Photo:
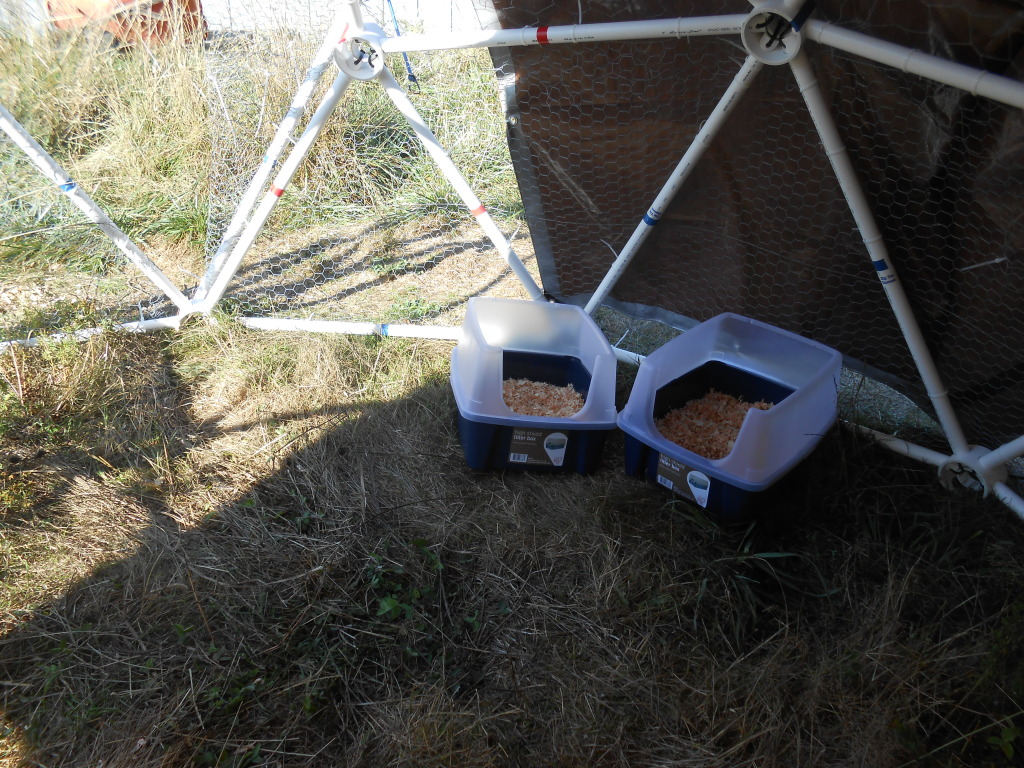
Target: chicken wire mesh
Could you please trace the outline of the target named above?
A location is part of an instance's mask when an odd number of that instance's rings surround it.
[[[1024,425],[1019,342],[1024,316],[1018,289],[1022,276],[1021,111],[806,40],[805,48],[942,375],[972,442],[994,445],[1018,435]],[[765,67],[610,295],[617,306],[686,325],[728,310],[746,314],[829,344],[927,407],[926,393],[789,67]],[[736,36],[682,41],[517,47],[504,54],[518,75],[508,89],[512,152],[546,290],[561,300],[584,303],[592,294],[745,58]],[[819,3],[814,17],[1019,80],[1024,14],[1001,3],[913,2],[884,4],[840,0]],[[744,2],[631,3],[628,8],[596,2],[497,2],[499,16],[506,27],[745,12]]]
[[[66,332],[89,329],[106,323],[126,323],[176,313],[176,308],[60,190],[42,176],[15,145],[0,142],[0,174],[7,192],[0,204],[0,248],[3,264],[0,279],[0,339],[23,339],[53,331]],[[91,191],[102,185],[100,178],[85,178]]]
[[[736,35],[673,41],[606,43],[409,54],[417,79],[414,103],[551,297],[583,304],[594,290],[746,56]],[[1020,339],[1024,310],[1019,299],[1022,195],[1020,111],[805,40],[805,47],[970,441],[994,446],[1024,431]],[[612,306],[684,327],[726,310],[756,317],[836,347],[855,363],[927,406],[923,387],[789,68],[766,66],[611,295]],[[229,286],[223,305],[244,315],[456,324],[469,295],[525,295],[377,84],[355,82]],[[331,18],[332,5],[309,3],[300,15],[278,13],[243,30],[212,33],[205,52],[205,84],[212,140],[207,255],[214,253],[243,188],[259,161]],[[1019,80],[1024,12],[999,2],[938,0],[880,4],[863,0],[821,0],[813,17]],[[748,12],[741,0],[507,2],[496,0],[492,6],[504,28]],[[113,316],[158,316],[166,306],[142,290]],[[389,69],[405,82],[405,61],[393,55]],[[367,8],[389,29],[383,9]]]
[[[104,30],[26,32],[0,28],[0,103],[4,108],[0,143],[0,341],[175,315],[177,308],[93,222],[108,217],[137,243],[174,286],[193,286],[203,270],[202,254],[189,249],[187,233],[205,214],[200,187],[206,175],[194,173],[208,161],[207,143],[195,137],[197,123],[205,130],[205,121],[181,120],[181,107],[198,99],[192,78],[198,47],[194,45],[149,52],[114,48]],[[71,198],[91,209],[87,215]]]
[[[351,86],[229,285],[224,304],[248,316],[453,325],[460,323],[467,298],[478,295],[527,297],[517,279],[477,225],[457,194],[378,83],[355,81]],[[417,109],[523,260],[533,265],[532,251],[504,132],[498,88],[487,51],[472,50],[413,55],[407,65],[400,56],[389,57],[389,69],[406,85]],[[282,116],[288,109],[287,100],[269,104],[268,93],[288,99],[300,84],[323,34],[298,37],[277,33],[230,37],[210,50],[210,73],[213,161],[208,253],[214,254],[243,190],[237,180],[251,178],[277,126],[267,115]],[[333,74],[328,72],[306,111],[306,120],[325,93]],[[274,86],[275,79],[291,87]]]
[[[383,323],[427,322],[433,325],[458,325],[467,298],[478,295],[526,296],[506,263],[485,238],[460,198],[378,84],[357,82],[350,85],[339,106],[228,287],[225,303],[250,316],[306,317]],[[498,89],[485,51],[439,52],[415,60],[416,91],[411,96],[425,120],[525,261],[531,261],[519,196],[505,141]],[[233,94],[248,87],[259,94],[260,78],[282,76],[300,82],[312,51],[303,56],[287,45],[274,62],[275,74],[233,50],[218,58],[211,80],[218,99],[214,112],[214,167],[209,250],[213,253],[241,192],[237,179],[250,177],[262,158],[252,148],[266,146],[274,125],[261,124],[263,110],[258,98],[240,98]],[[390,63],[398,77],[406,78],[400,57]],[[313,98],[308,114],[327,88],[328,78]],[[288,104],[273,104],[274,115],[285,113]]]

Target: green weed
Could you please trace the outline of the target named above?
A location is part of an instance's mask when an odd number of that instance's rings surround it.
[[[443,302],[428,299],[421,296],[415,288],[411,288],[404,291],[391,305],[386,312],[384,320],[390,322],[400,321],[415,322],[433,317],[439,314],[447,308],[448,304]]]
[[[998,749],[1008,761],[1012,761],[1016,752],[1015,744],[1022,734],[1021,728],[1014,726],[1012,722],[1000,729],[999,734],[988,737],[987,743]]]

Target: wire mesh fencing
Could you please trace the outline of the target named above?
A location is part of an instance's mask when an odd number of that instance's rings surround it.
[[[389,55],[387,63],[433,132],[551,298],[586,303],[743,63],[746,52],[734,33],[682,39],[524,46]],[[1024,313],[1016,288],[1021,283],[1021,110],[806,39],[803,46],[931,350],[972,442],[997,444],[1024,431],[1020,345]],[[926,393],[792,71],[766,66],[712,142],[609,298],[614,307],[684,327],[725,310],[747,314],[837,347],[855,364],[927,407]],[[222,308],[253,317],[459,324],[465,300],[474,295],[524,296],[523,289],[377,82],[354,82],[228,285]],[[175,282],[188,292],[202,279],[241,197],[330,23],[332,7],[310,3],[295,11],[260,14],[254,3],[241,29],[213,28],[197,62],[205,158],[194,188],[150,195],[152,207],[170,209],[134,227]],[[151,290],[111,286],[131,271],[88,233],[79,245],[65,205],[4,145],[5,177],[12,181],[0,207],[6,248],[48,250],[33,262],[86,290],[107,319],[157,317],[172,309]],[[1024,21],[1000,3],[976,2],[968,15],[956,0],[890,7],[858,0],[818,2],[813,19],[1019,80]],[[478,15],[483,24],[492,10],[505,28],[749,12],[740,0],[608,3],[496,0]],[[39,299],[34,320],[3,309],[6,335],[62,326],[62,315]],[[93,174],[96,199],[124,208],[104,175]],[[66,262],[35,230],[61,231]],[[69,155],[85,169],[96,148],[78,145]],[[320,84],[297,131],[327,90],[330,75]],[[382,5],[367,8],[384,29],[391,25]],[[186,245],[172,234],[190,227]],[[158,141],[153,130],[140,143]]]

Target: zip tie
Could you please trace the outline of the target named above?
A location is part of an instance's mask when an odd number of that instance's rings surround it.
[[[1004,262],[1008,260],[1006,256],[1001,256],[994,259],[981,263],[960,268],[959,271],[964,272],[987,266]]]

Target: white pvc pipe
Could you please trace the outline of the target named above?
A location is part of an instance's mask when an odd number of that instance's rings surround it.
[[[308,125],[281,167],[264,198],[244,229],[202,301],[197,304],[196,311],[209,312],[223,296],[231,279],[294,175],[321,132],[328,118],[334,111],[351,80],[349,75],[339,72],[331,87],[310,119]]]
[[[41,173],[54,183],[114,244],[136,267],[180,309],[185,311],[192,303],[109,217],[51,156],[4,107],[0,104],[0,127],[25,154]]]
[[[1024,500],[1015,492],[1004,483],[996,482],[992,489],[993,494],[1022,519],[1024,519]]]
[[[266,184],[277,162],[292,139],[296,127],[316,87],[333,58],[335,47],[344,27],[343,17],[339,14],[314,56],[307,74],[294,95],[284,119],[280,122],[263,158],[238,204],[218,247],[211,259],[205,275],[195,294],[195,300],[202,300],[223,269],[225,261],[235,245],[260,193]]]
[[[349,26],[342,34],[339,44],[345,40],[346,33],[350,36],[356,36],[363,28],[363,21],[361,5],[362,0],[342,0],[347,7],[342,10],[342,14],[347,14]]]
[[[954,62],[904,46],[884,41],[819,20],[808,20],[802,29],[803,34],[821,44],[836,48],[906,72],[928,78],[947,85],[1015,107],[1024,108],[1024,83],[1010,78]]]
[[[486,47],[525,46],[565,43],[582,43],[654,39],[677,39],[694,36],[739,34],[748,16],[739,14],[701,17],[553,26],[504,30],[408,35],[380,40],[381,49],[388,53]]]
[[[801,50],[789,63],[862,238],[871,261],[882,284],[944,432],[955,454],[967,454],[969,446],[948,394],[900,281],[894,269],[881,233],[848,153],[837,128],[805,52]]]
[[[990,469],[1008,462],[1019,457],[1024,456],[1024,436],[1021,436],[997,449],[990,452],[979,459],[979,464],[985,469]]]
[[[645,356],[640,354],[612,346],[612,348],[615,355],[618,360],[631,365],[638,366],[644,361]]]
[[[434,326],[363,322],[325,321],[302,319],[251,317],[239,317],[238,321],[246,327],[262,330],[299,331],[315,333],[414,338],[449,340],[457,340],[461,332],[461,327]]]
[[[379,78],[387,94],[412,128],[432,158],[498,251],[534,300],[544,300],[542,291],[460,172],[388,69],[384,68]]]
[[[939,468],[944,467],[952,458],[941,453],[877,431],[860,425],[844,422],[845,426],[871,439],[878,444],[896,453]],[[991,485],[991,493],[1021,518],[1024,519],[1024,500],[1005,483],[997,481]],[[995,452],[982,457],[979,463],[983,465],[987,463],[991,466],[1002,462],[1002,460],[994,458]]]
[[[86,340],[107,330],[118,330],[137,333],[142,333],[160,330],[175,330],[180,327],[181,315],[176,316],[129,322],[112,326],[110,329],[97,327],[69,332],[65,332],[50,334],[44,336],[0,342],[0,352],[5,351],[12,346],[35,347],[43,341],[53,341],[57,342],[70,339],[81,340]]]
[[[724,94],[700,129],[652,204],[615,260],[599,286],[585,307],[587,313],[592,314],[599,308],[620,278],[633,258],[690,174],[725,121],[737,105],[742,95],[750,86],[764,65],[752,56],[748,56]]]
[[[843,422],[846,427],[857,433],[867,437],[881,446],[899,454],[936,467],[943,467],[951,458],[940,452],[932,450],[861,425],[850,422]]]
[[[326,321],[303,319],[257,317],[238,317],[238,322],[247,327],[259,330],[290,331],[331,334],[432,339],[458,341],[461,336],[461,327],[339,321]],[[646,358],[642,355],[613,346],[613,351],[619,360],[637,366]]]

